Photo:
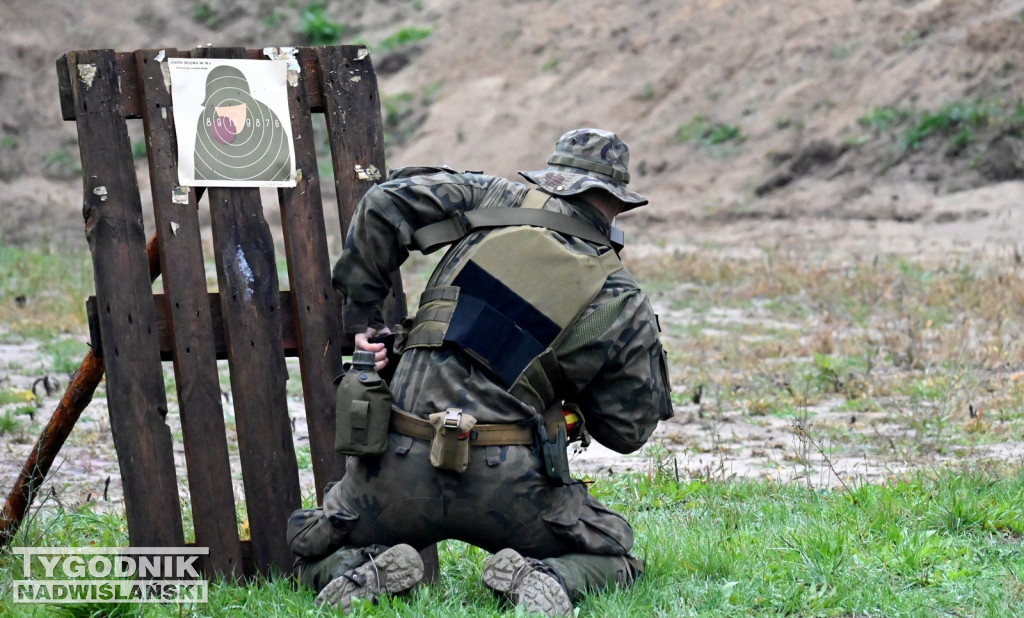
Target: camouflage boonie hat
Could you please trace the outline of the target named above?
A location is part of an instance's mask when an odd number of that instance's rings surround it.
[[[624,202],[624,211],[647,204],[648,200],[643,196],[626,188],[630,178],[628,167],[628,146],[613,132],[590,128],[571,130],[560,137],[548,162],[548,168],[538,171],[521,171],[520,174],[547,192],[562,196],[575,195],[592,188],[602,189]]]

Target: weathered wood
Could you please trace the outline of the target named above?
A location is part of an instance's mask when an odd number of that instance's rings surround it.
[[[356,46],[315,48],[319,61],[321,93],[331,149],[336,193],[343,237],[347,234],[354,213],[358,203],[372,185],[384,179],[386,172],[384,160],[383,127],[377,82],[367,50]],[[404,317],[407,305],[400,274],[397,270],[391,273],[392,287],[383,309],[386,324],[396,324]],[[424,582],[439,582],[439,561],[437,546],[433,545],[421,551],[424,563]],[[345,340],[345,346],[350,347],[352,342]]]
[[[315,73],[311,81],[306,73],[300,73],[296,84],[289,87],[289,109],[291,117],[297,169],[300,173],[295,188],[279,190],[283,232],[292,296],[295,335],[297,339],[307,424],[317,501],[322,503],[324,485],[342,478],[345,459],[334,450],[335,394],[333,378],[342,372],[342,343],[340,335],[340,303],[331,283],[330,263],[312,121],[306,94],[306,82],[317,81]]]
[[[161,357],[165,361],[173,361],[175,347],[171,311],[166,294],[154,294],[153,298],[157,317],[157,327]],[[297,330],[291,291],[280,292],[283,354],[287,357],[299,357],[299,342],[296,334]],[[227,360],[227,349],[224,337],[224,331],[219,293],[207,293],[208,304],[213,329],[209,341],[213,345],[217,360]],[[95,296],[90,296],[86,302],[92,350],[97,358],[103,358],[103,341],[99,334],[99,318]],[[352,349],[351,345],[339,347],[339,355],[351,354]]]
[[[84,182],[84,211],[86,234],[93,258],[101,335],[106,344],[107,394],[112,431],[123,481],[130,542],[135,546],[181,546],[183,537],[170,431],[164,420],[167,409],[151,294],[140,196],[124,117],[119,75],[113,50],[70,52],[59,66],[67,70],[60,83],[70,83],[73,107],[77,124]]]
[[[326,121],[332,153],[332,161],[342,234],[346,234],[358,203],[372,185],[384,179],[386,172],[384,158],[383,129],[377,80],[366,48],[355,46],[315,48],[319,58],[321,90]],[[406,302],[399,271],[392,272],[392,290],[384,306],[384,319],[389,324],[395,324],[404,317]]]
[[[287,546],[284,533],[290,513],[301,506],[298,473],[287,404],[286,385],[288,375],[283,356],[278,277],[272,235],[263,214],[259,190],[211,187],[208,191],[220,294],[244,487],[255,563],[260,573],[268,573],[275,568],[285,573],[290,569],[294,558]],[[244,58],[244,50],[232,48],[197,48],[193,53],[194,58]]]
[[[132,52],[72,52],[57,62],[63,117],[78,121],[85,176],[87,231],[97,276],[97,298],[90,302],[90,330],[94,330],[95,356],[106,355],[113,430],[120,451],[128,427],[144,460],[163,462],[145,477],[147,495],[121,459],[132,544],[180,545],[182,534],[167,428],[156,413],[167,408],[157,358],[174,359],[198,543],[212,547],[205,567],[224,574],[240,567],[248,574],[290,570],[292,558],[284,538],[286,519],[300,504],[298,477],[287,404],[285,354],[299,356],[318,500],[326,483],[340,477],[344,462],[333,450],[334,388],[331,381],[352,344],[339,323],[338,299],[330,285],[330,267],[310,113],[326,111],[344,234],[359,198],[384,174],[383,135],[376,79],[364,47],[297,48],[294,52],[301,68],[299,84],[289,90],[298,169],[303,171],[298,188],[279,191],[291,291],[280,293],[273,242],[256,189],[209,189],[219,294],[206,291],[196,202],[202,190],[176,191],[174,115],[157,60],[182,55],[173,49]],[[126,118],[142,118],[146,124],[156,224],[160,239],[165,295],[152,295],[149,286],[139,286],[138,270],[145,267],[136,245],[142,222],[133,163],[124,124]],[[236,538],[230,473],[224,474],[223,422],[215,360],[228,358],[251,541]],[[262,58],[281,55],[281,50],[199,48],[190,55],[205,58]],[[391,323],[404,315],[405,301],[397,271],[393,295],[384,310]],[[437,581],[435,546],[424,552],[429,580]],[[115,422],[115,409],[123,411],[130,400],[139,419]],[[79,73],[79,63],[96,64],[98,58],[106,64],[98,70]],[[111,115],[103,129],[93,116]],[[152,522],[139,517],[139,504],[150,514]],[[104,76],[101,97],[95,93],[99,76]],[[115,285],[119,295],[112,304],[109,292]]]
[[[177,145],[171,97],[166,85],[158,55],[177,57],[177,50],[141,50],[136,53],[136,61],[147,147],[151,186],[166,307],[169,312],[172,349],[196,543],[210,548],[204,564],[208,573],[237,578],[242,573],[241,550],[238,536],[234,497],[211,316],[195,192],[179,187],[177,175]]]
[[[122,103],[126,119],[137,119],[142,118],[144,102],[138,92],[139,85],[135,80],[135,52],[115,52],[116,71],[123,77]],[[59,66],[65,62],[63,56],[58,62],[58,92],[63,119],[67,121],[75,120],[76,114],[73,100],[71,82],[63,80],[66,74]],[[314,48],[298,47],[296,56],[300,64],[303,73],[312,75],[316,73],[318,59]],[[323,103],[319,82],[307,83],[307,99],[311,112],[323,112]],[[267,58],[264,48],[245,49],[244,57],[248,59],[263,59]]]

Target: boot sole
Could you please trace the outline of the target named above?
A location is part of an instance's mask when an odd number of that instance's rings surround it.
[[[566,592],[555,578],[534,570],[519,553],[511,549],[503,549],[494,555],[488,563],[483,573],[483,581],[488,588],[507,595],[516,605],[520,605],[532,612],[539,612],[549,616],[570,616],[574,614],[572,604]]]
[[[343,576],[333,579],[316,597],[316,605],[325,604],[348,611],[353,598],[367,598],[371,600],[383,594],[395,594],[411,589],[423,578],[423,565],[419,553],[409,545],[401,544],[389,549],[352,571],[352,576],[367,581],[366,585],[361,585]]]

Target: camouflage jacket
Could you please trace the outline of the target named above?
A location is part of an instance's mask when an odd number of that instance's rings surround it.
[[[565,379],[561,398],[579,405],[591,436],[607,447],[625,453],[637,450],[649,439],[658,421],[673,416],[665,355],[658,336],[658,322],[649,301],[629,271],[623,269],[610,276],[577,323],[599,307],[617,298],[622,309],[606,331],[557,359]],[[389,274],[406,260],[412,231],[461,212],[479,208],[489,188],[501,191],[499,199],[489,206],[518,207],[528,189],[522,184],[482,174],[441,172],[393,179],[371,188],[360,203],[350,226],[344,251],[334,268],[333,284],[344,296],[343,318],[346,331],[353,334],[383,327],[381,306],[391,287]],[[452,407],[460,408],[481,423],[528,423],[539,412],[513,395],[455,347],[445,346],[437,348],[411,348],[404,353],[391,383],[396,402],[403,410],[421,417]],[[607,236],[611,228],[601,215],[586,203],[551,197],[543,208],[583,219]],[[447,253],[431,279],[459,260],[460,254],[490,231],[474,231]],[[598,247],[576,237],[559,237],[575,252],[595,254]]]

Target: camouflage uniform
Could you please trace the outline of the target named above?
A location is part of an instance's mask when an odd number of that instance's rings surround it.
[[[349,457],[344,478],[327,492],[322,511],[296,512],[289,534],[293,549],[300,546],[299,579],[317,591],[359,559],[363,547],[406,543],[421,548],[444,539],[457,539],[493,552],[509,547],[532,559],[544,560],[536,566],[557,577],[574,600],[580,593],[614,584],[629,586],[642,571],[642,562],[630,555],[634,538],[629,523],[593,498],[581,481],[556,487],[545,474],[536,448],[524,445],[471,447],[469,468],[461,474],[434,469],[428,459],[428,442],[391,432],[386,453],[378,459]],[[633,276],[623,268],[609,277],[579,319],[612,302],[620,308],[609,327],[557,358],[565,379],[556,397],[578,403],[591,436],[622,454],[635,451],[649,439],[658,421],[672,416],[667,372],[655,314]],[[389,289],[388,274],[405,261],[412,232],[428,224],[480,207],[520,207],[527,186],[484,174],[438,171],[394,179],[370,189],[355,212],[344,251],[334,270],[334,285],[344,296],[344,325],[351,334],[382,327],[381,304]],[[455,346],[406,349],[391,384],[397,406],[420,419],[453,406],[483,422],[529,424],[549,402],[523,401]],[[574,194],[589,187],[570,174],[562,177],[554,165],[540,181],[523,173],[553,196],[542,207],[584,220],[607,237],[611,228],[599,212]],[[433,274],[428,288],[445,278],[491,230],[473,231],[449,251]],[[578,238],[549,232],[574,253],[596,255],[602,248]],[[628,191],[619,197],[630,207],[647,201]]]

